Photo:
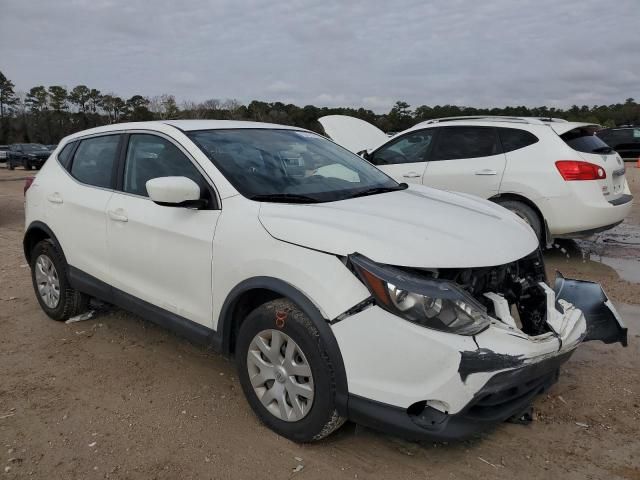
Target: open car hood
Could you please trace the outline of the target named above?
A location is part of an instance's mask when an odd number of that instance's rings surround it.
[[[357,118],[343,115],[331,115],[322,117],[318,121],[323,127],[327,135],[335,142],[354,153],[358,153],[364,150],[371,150],[385,143],[389,138],[384,132],[373,125]]]
[[[399,266],[423,268],[465,268],[501,265],[521,258],[538,248],[537,238],[529,226],[517,216],[495,204],[469,195],[443,191],[417,185],[413,185],[405,190],[333,202],[310,204],[262,203],[259,218],[266,230],[277,239],[320,251],[343,256],[358,252],[377,262]]]

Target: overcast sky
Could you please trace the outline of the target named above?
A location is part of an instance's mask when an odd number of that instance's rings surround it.
[[[385,112],[396,100],[405,100],[413,106],[446,103],[471,106],[538,105],[563,106],[620,102],[629,97],[640,98],[640,0],[537,0],[533,1],[501,0],[392,1],[388,0],[348,1],[216,0],[0,0],[0,69],[21,91],[40,84],[72,87],[80,83],[125,97],[138,93],[147,96],[170,93],[178,99],[236,98],[244,103],[254,99],[331,106],[362,106]]]

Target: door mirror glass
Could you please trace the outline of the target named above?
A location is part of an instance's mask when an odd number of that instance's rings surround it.
[[[193,208],[205,208],[207,201],[201,198],[201,194],[200,187],[192,180],[186,177],[176,176],[171,177],[160,177],[151,179],[146,182],[146,189],[152,201],[160,205],[165,206]]]

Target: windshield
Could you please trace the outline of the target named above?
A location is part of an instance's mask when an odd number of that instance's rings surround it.
[[[27,144],[23,145],[23,150],[26,151],[45,151],[49,150],[43,145],[39,144]]]
[[[405,184],[399,184],[366,161],[319,135],[303,131],[271,129],[225,129],[190,132],[186,133],[201,149],[241,194],[248,198],[261,201],[306,203],[325,202],[407,188]]]

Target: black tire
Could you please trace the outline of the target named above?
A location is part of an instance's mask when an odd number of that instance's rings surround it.
[[[63,255],[51,240],[47,239],[41,241],[35,245],[31,252],[31,270],[32,282],[37,299],[41,307],[48,316],[54,320],[59,321],[63,321],[88,310],[89,302],[88,296],[72,288],[69,283],[67,274],[68,268],[67,264]],[[60,295],[57,305],[53,308],[49,307],[44,301],[39,292],[35,272],[37,259],[42,255],[47,256],[57,271]]]
[[[25,161],[24,166],[25,170],[32,170],[32,166],[30,162],[29,161]]]
[[[7,166],[8,170],[14,170],[15,167],[14,166],[11,160],[7,160]]]
[[[539,242],[542,243],[544,239],[543,232],[543,226],[542,221],[536,211],[525,203],[514,200],[503,200],[496,203],[511,211],[526,221],[530,225],[537,237]]]
[[[251,312],[243,322],[238,333],[235,351],[236,362],[240,382],[246,397],[254,412],[264,424],[280,435],[295,442],[308,442],[317,441],[327,436],[344,424],[346,419],[339,415],[335,406],[335,395],[336,385],[333,367],[322,338],[310,319],[293,303],[285,299],[278,299],[262,305]],[[293,339],[305,356],[313,376],[314,396],[310,409],[304,417],[297,421],[285,421],[275,416],[262,404],[252,386],[247,365],[247,357],[251,343],[256,335],[265,330],[279,330]],[[281,321],[277,321],[278,314]]]

